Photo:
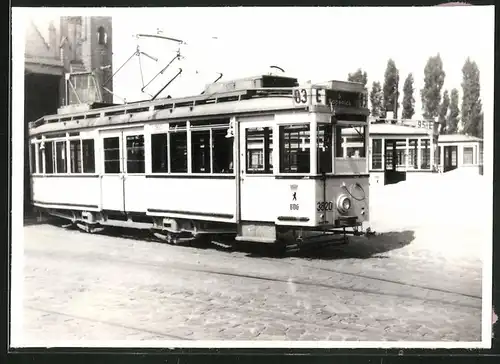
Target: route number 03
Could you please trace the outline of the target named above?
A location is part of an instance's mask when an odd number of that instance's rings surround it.
[[[308,102],[309,95],[308,94],[307,89],[294,89],[293,94],[294,99],[295,103],[300,104],[307,104]],[[318,103],[322,103],[322,97],[320,89],[316,89],[316,102]],[[311,96],[313,97],[312,93]]]
[[[297,104],[303,104],[307,103],[308,99],[307,89],[295,89],[294,92],[294,99]]]

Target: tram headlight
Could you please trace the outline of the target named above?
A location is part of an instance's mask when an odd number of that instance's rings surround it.
[[[345,213],[351,208],[351,201],[347,196],[343,195],[341,196],[340,196],[337,202],[337,207],[340,212]]]

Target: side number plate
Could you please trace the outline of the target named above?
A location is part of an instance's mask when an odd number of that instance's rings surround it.
[[[333,202],[329,201],[325,201],[321,202],[318,202],[317,205],[317,211],[332,211],[333,209]]]

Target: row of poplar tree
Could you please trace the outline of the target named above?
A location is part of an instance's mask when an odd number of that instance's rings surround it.
[[[459,106],[459,92],[455,87],[449,93],[447,89],[441,94],[446,74],[443,68],[443,63],[439,54],[429,58],[424,69],[424,86],[420,91],[424,118],[438,120],[441,126],[440,133],[445,134],[459,133],[458,126],[462,120],[461,133],[483,138],[483,115],[480,94],[480,72],[476,63],[467,58],[462,69],[463,78],[462,85],[462,102]],[[369,95],[372,116],[384,118],[387,111],[399,110],[399,72],[394,61],[389,58],[385,72],[383,87],[379,81],[373,81]],[[402,119],[411,119],[415,113],[414,82],[413,74],[409,73],[406,78],[403,87],[402,110],[401,115]],[[348,81],[359,82],[366,87],[368,79],[367,74],[361,68],[352,73],[348,74]]]

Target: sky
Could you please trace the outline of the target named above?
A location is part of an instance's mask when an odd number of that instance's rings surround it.
[[[388,59],[393,58],[400,73],[400,93],[408,73],[412,72],[415,82],[416,118],[421,115],[420,90],[423,86],[424,68],[429,56],[441,55],[446,75],[443,90],[457,88],[461,97],[462,68],[467,57],[476,62],[480,70],[481,94],[486,119],[493,119],[494,6],[459,6],[455,7],[417,7],[270,8],[159,8],[78,10],[77,15],[112,15],[113,29],[113,67],[115,71],[131,56],[139,44],[141,51],[158,58],[157,62],[141,55],[144,81],[146,83],[175,56],[178,44],[166,40],[138,39],[134,36],[140,33],[157,34],[159,29],[163,35],[183,40],[187,44],[180,46],[182,60],[174,63],[145,90],[153,95],[182,68],[183,72],[160,96],[180,97],[201,93],[206,85],[216,79],[219,72],[223,73],[223,80],[269,73],[273,64],[285,69],[285,75],[298,78],[300,82],[321,82],[334,79],[347,80],[347,74],[361,68],[368,73],[368,88],[374,80],[382,82]],[[114,78],[115,102],[144,100],[151,97],[141,91],[142,83],[138,57],[134,57]],[[70,15],[72,11],[65,9],[63,15]]]

